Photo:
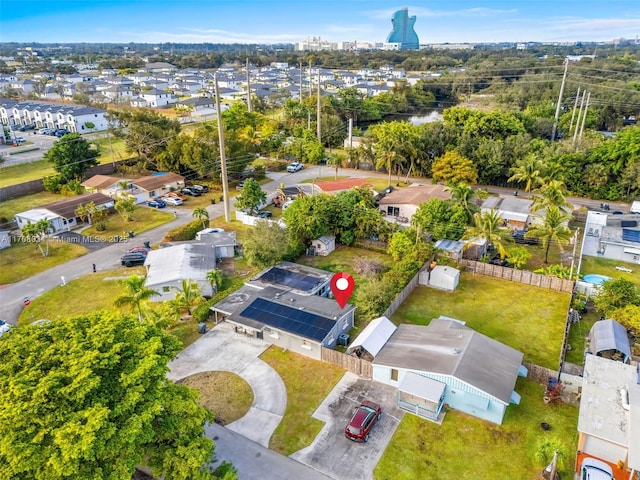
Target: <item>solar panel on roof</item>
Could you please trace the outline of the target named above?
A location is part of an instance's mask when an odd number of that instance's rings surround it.
[[[277,267],[273,267],[262,275],[261,279],[268,282],[286,286],[303,291],[310,291],[318,285],[322,280],[316,277],[287,270]]]
[[[322,341],[335,325],[335,320],[328,318],[306,311],[275,303],[261,298],[257,298],[247,307],[240,314],[241,316],[293,333],[318,341]]]

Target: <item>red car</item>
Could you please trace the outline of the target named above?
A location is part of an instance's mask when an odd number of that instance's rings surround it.
[[[382,414],[380,405],[370,401],[366,400],[357,408],[345,430],[345,436],[351,440],[361,442],[368,442],[370,433],[378,419],[380,419]]]

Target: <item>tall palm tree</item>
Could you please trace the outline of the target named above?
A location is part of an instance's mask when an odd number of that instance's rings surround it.
[[[183,311],[186,311],[190,317],[192,314],[193,308],[202,302],[204,298],[201,296],[200,287],[196,281],[188,279],[187,280],[183,279],[181,288],[176,288],[178,291],[175,298],[175,305]]]
[[[215,289],[216,294],[222,285],[223,280],[224,276],[221,270],[212,270],[207,272],[206,277],[209,282],[214,289]]]
[[[506,181],[510,182],[525,183],[525,192],[529,192],[542,182],[542,176],[543,164],[534,156],[530,154],[524,159],[517,162],[515,167],[510,168],[510,172],[513,175]]]
[[[568,227],[567,224],[571,217],[558,207],[551,205],[546,208],[544,220],[543,224],[533,224],[525,235],[527,238],[536,238],[541,240],[543,248],[545,248],[545,263],[548,263],[548,255],[551,243],[557,242],[561,249],[564,243],[565,245],[571,237],[572,233]]]
[[[503,221],[499,216],[499,212],[493,209],[488,211],[475,213],[473,217],[474,225],[468,229],[463,238],[467,240],[476,239],[482,239],[496,248],[501,258],[505,258],[508,254],[505,244],[507,232],[501,229]],[[468,243],[467,248],[472,244]]]
[[[153,296],[161,295],[160,293],[145,286],[145,278],[137,275],[132,275],[127,279],[123,280],[119,283],[125,287],[126,293],[115,300],[114,305],[119,306],[130,305],[133,310],[137,310],[140,322],[143,320],[142,309],[142,304]]]
[[[205,207],[198,207],[193,210],[192,215],[193,217],[202,222],[203,228],[206,228],[206,223],[209,219],[209,214]]]
[[[468,220],[473,219],[473,215],[478,211],[477,205],[472,202],[476,192],[469,186],[463,183],[457,183],[447,187],[451,194],[451,199],[453,203],[462,206],[467,213]]]
[[[552,206],[562,209],[569,209],[571,206],[565,197],[567,191],[564,182],[560,180],[550,180],[537,190],[533,198],[532,211],[537,211]]]

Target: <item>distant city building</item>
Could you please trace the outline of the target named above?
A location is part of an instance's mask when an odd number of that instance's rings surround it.
[[[417,35],[413,28],[416,21],[416,16],[409,17],[407,8],[406,7],[395,12],[391,20],[393,26],[393,30],[389,35],[386,42],[385,48],[395,50],[419,50],[419,40]]]

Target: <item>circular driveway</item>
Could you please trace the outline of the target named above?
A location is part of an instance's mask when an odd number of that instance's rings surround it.
[[[167,376],[173,380],[179,380],[193,374],[208,371],[228,371],[236,374],[248,382],[254,392],[254,401],[248,413],[238,420],[229,424],[227,428],[268,448],[270,438],[284,415],[287,400],[286,389],[282,380],[273,368],[257,357],[270,345],[262,340],[235,333],[230,324],[223,323],[216,326],[180,353],[169,365],[170,371]]]

